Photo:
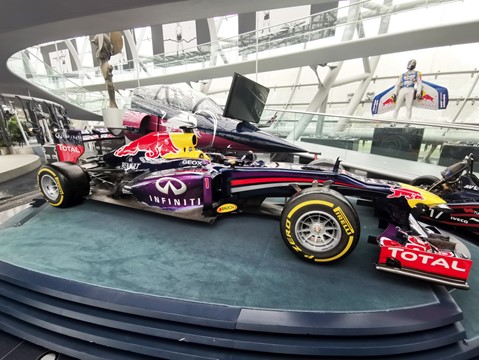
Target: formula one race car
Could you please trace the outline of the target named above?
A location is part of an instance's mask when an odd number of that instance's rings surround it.
[[[428,175],[419,177],[413,180],[411,184],[425,189],[436,194],[444,199],[451,211],[445,213],[432,208],[428,211],[421,214],[421,219],[425,221],[453,227],[471,232],[475,234],[479,234],[479,178],[473,173],[474,158],[472,153],[460,161],[448,167],[441,172],[442,179]]]
[[[56,151],[60,160],[40,167],[37,177],[39,188],[46,201],[53,206],[66,207],[79,203],[84,197],[184,218],[212,222],[218,217],[228,213],[248,212],[273,214],[279,216],[282,238],[289,249],[303,260],[318,263],[330,263],[344,258],[352,252],[358,243],[361,228],[357,212],[346,196],[358,197],[374,205],[381,218],[406,236],[416,239],[424,247],[419,251],[419,245],[411,246],[390,231],[377,239],[382,249],[378,270],[392,269],[398,272],[461,288],[467,288],[467,277],[471,263],[467,249],[455,246],[453,241],[444,238],[441,245],[429,243],[433,231],[419,227],[412,216],[412,209],[442,208],[445,202],[437,196],[422,189],[398,182],[365,178],[341,169],[339,159],[333,164],[325,166],[321,161],[314,161],[306,165],[273,163],[267,165],[250,153],[240,157],[230,157],[220,153],[207,153],[196,148],[197,138],[191,129],[183,129],[182,133],[152,132],[105,154],[79,159],[84,150],[83,138],[87,135],[71,136],[71,129],[57,137]],[[287,198],[284,204],[265,200]],[[442,251],[445,243],[449,246],[447,254]],[[98,139],[104,138],[99,132]]]

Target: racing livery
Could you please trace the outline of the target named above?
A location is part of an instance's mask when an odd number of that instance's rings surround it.
[[[331,263],[345,258],[354,250],[359,240],[361,227],[358,215],[347,196],[360,198],[373,206],[381,221],[424,243],[424,248],[412,247],[388,233],[375,239],[381,250],[377,268],[381,270],[393,270],[402,274],[417,277],[460,288],[468,288],[467,277],[470,267],[470,256],[465,248],[450,248],[446,253],[442,248],[453,240],[444,240],[442,245],[428,245],[432,230],[419,227],[411,214],[417,212],[445,210],[444,200],[426,190],[394,181],[365,178],[342,169],[339,158],[333,165],[316,160],[306,165],[273,162],[268,164],[256,159],[252,152],[240,157],[228,156],[221,153],[206,153],[196,147],[198,138],[190,128],[178,132],[153,131],[104,154],[81,158],[77,161],[59,161],[42,166],[37,174],[38,185],[46,201],[55,207],[65,207],[77,204],[85,197],[116,204],[194,220],[213,222],[217,217],[242,212],[251,212],[278,216],[283,241],[292,252],[303,260],[316,263]],[[62,136],[63,143],[57,149],[62,160],[62,151],[69,151],[69,136]],[[105,137],[82,134],[89,140],[101,141]],[[386,241],[385,236],[390,236],[392,241]]]

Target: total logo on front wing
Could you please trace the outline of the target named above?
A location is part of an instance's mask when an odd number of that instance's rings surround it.
[[[393,246],[381,246],[380,255],[378,263],[381,264],[387,264],[387,259],[392,258],[398,260],[401,264],[402,268],[412,269],[426,273],[450,277],[458,279],[467,280],[470,269],[472,265],[472,261],[468,259],[454,257],[437,253],[422,251],[410,248],[405,248]]]

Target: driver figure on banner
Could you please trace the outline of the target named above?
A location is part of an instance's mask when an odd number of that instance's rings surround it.
[[[407,67],[408,70],[399,76],[398,80],[395,87],[393,98],[396,104],[393,115],[393,119],[397,119],[399,110],[405,100],[407,110],[406,119],[410,121],[412,114],[412,107],[414,98],[421,99],[422,95],[422,75],[420,71],[415,70],[416,64],[416,60],[413,59],[408,62]]]

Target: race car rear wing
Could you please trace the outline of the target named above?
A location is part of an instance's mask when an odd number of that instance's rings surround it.
[[[98,154],[102,154],[116,149],[124,144],[124,135],[116,136],[110,133],[107,128],[95,128],[91,130],[68,129],[58,130],[53,133],[54,144],[44,144],[43,149],[47,162],[64,161],[76,163],[81,156],[85,153],[85,142],[95,142],[95,148]]]

